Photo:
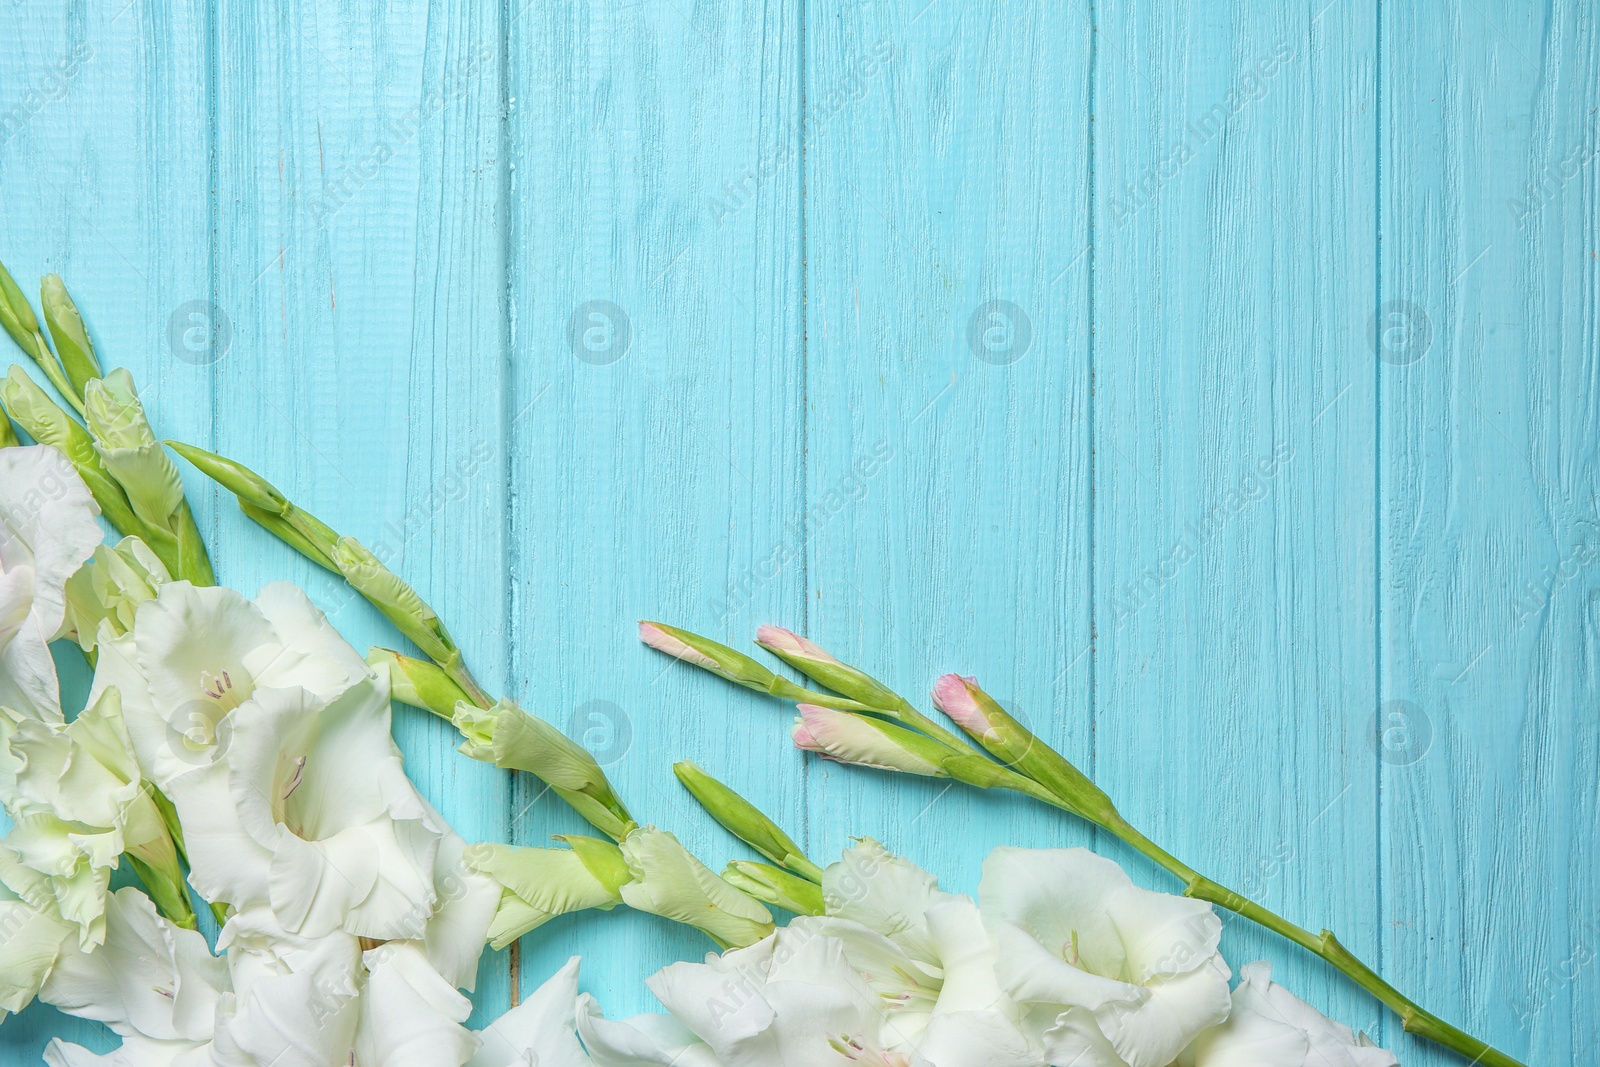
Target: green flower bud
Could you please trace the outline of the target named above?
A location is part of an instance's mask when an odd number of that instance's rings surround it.
[[[728,883],[690,854],[672,834],[652,827],[635,828],[620,844],[633,880],[620,888],[622,898],[630,907],[702,929],[723,949],[752,945],[772,933],[774,928],[771,914],[760,902]]]
[[[567,849],[533,848],[494,844],[469,845],[464,857],[467,868],[492,878],[502,886],[502,900],[488,932],[494,948],[503,949],[526,933],[559,915],[592,908],[608,910],[622,902],[621,887],[632,877],[620,849],[609,842],[582,836],[557,837],[572,847]]]
[[[85,481],[106,519],[121,533],[144,536],[150,531],[137,516],[121,487],[105,468],[89,432],[51,400],[39,386],[18,366],[13,363],[0,387],[0,403],[7,415],[39,443],[49,445],[64,454]]]
[[[41,306],[58,356],[68,379],[79,397],[84,397],[87,383],[103,376],[91,342],[78,310],[59,275],[49,273],[41,281]]]
[[[371,647],[367,656],[367,662],[376,668],[382,665],[388,670],[392,697],[401,702],[433,713],[447,720],[453,720],[456,704],[463,702],[471,704],[469,696],[444,670],[433,663],[406,656],[385,648]]]
[[[171,580],[169,573],[156,555],[139,538],[130,536],[114,545],[99,545],[88,561],[66,582],[65,591],[67,629],[86,653],[94,653],[102,637],[101,626],[109,628],[104,636],[120,637],[132,629],[138,605],[157,596],[161,586]]]
[[[287,499],[273,486],[250,469],[234,461],[195,446],[173,441],[165,441],[166,445],[182,456],[202,472],[247,503],[274,514],[283,515],[292,507]]]
[[[81,400],[39,331],[39,323],[27,299],[5,268],[0,264],[0,325],[40,368],[51,383],[76,410],[82,412]]]
[[[820,885],[783,869],[751,861],[737,860],[730,863],[721,876],[725,881],[749,895],[769,905],[780,907],[799,915],[820,916],[825,915],[825,905]]]
[[[0,448],[20,446],[20,442],[17,436],[9,418],[0,412]]]
[[[470,757],[504,768],[526,771],[537,776],[590,823],[615,840],[622,840],[636,825],[592,754],[548,723],[505,700],[485,709],[463,700],[456,705],[453,722],[465,739],[459,750]]]
[[[822,870],[808,859],[798,845],[768,817],[742,796],[689,761],[680,761],[674,765],[674,772],[680,781],[700,803],[722,826],[770,860],[820,884]]]
[[[0,263],[0,324],[19,346],[32,355],[34,340],[39,330],[39,323],[28,300],[4,266]]]

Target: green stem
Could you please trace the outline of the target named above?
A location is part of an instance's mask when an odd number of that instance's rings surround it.
[[[1472,1064],[1488,1067],[1525,1067],[1519,1061],[1428,1012],[1401,993],[1346,948],[1327,929],[1316,935],[1253,901],[1197,873],[1119,817],[1104,824],[1106,830],[1186,883],[1184,895],[1205,901],[1245,917],[1314,953],[1386,1005],[1399,1017],[1406,1032],[1416,1034],[1468,1058]]]

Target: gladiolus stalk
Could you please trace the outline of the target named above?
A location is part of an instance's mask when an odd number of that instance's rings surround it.
[[[794,734],[796,746],[836,760],[880,769],[951,778],[982,787],[1008,787],[1101,827],[1184,882],[1184,894],[1241,915],[1319,956],[1397,1014],[1405,1029],[1486,1067],[1524,1067],[1520,1062],[1421,1008],[1348,950],[1329,930],[1316,935],[1198,872],[1159,846],[1125,820],[1108,796],[1066,758],[1027,729],[978,686],[975,679],[952,674],[941,676],[933,691],[934,705],[960,726],[987,754],[983,756],[942,728],[924,729],[925,717],[869,675],[839,661],[808,640],[776,627],[762,627],[757,642],[812,679],[868,707],[832,711],[816,702],[802,703]],[[646,639],[654,647],[727,678],[730,674],[678,649],[724,648],[689,632],[651,622],[641,625],[677,635],[678,650]],[[783,685],[746,685],[781,698]]]

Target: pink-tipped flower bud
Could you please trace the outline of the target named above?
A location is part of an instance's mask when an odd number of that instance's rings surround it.
[[[936,681],[932,694],[934,705],[969,733],[975,735],[991,735],[995,728],[972,692],[978,685],[976,677],[965,677],[955,674],[945,674]]]
[[[781,627],[765,624],[757,628],[757,643],[780,655],[806,659],[821,663],[839,665],[839,661],[824,649],[809,640]]]
[[[943,762],[951,756],[950,750],[933,739],[875,717],[802,703],[791,735],[797,748],[818,753],[839,762],[934,777],[947,777]]]
[[[757,643],[811,679],[861,706],[894,717],[899,717],[906,703],[895,693],[867,674],[841,661],[815,643],[788,630],[777,626],[765,625],[758,628]]]
[[[775,682],[783,684],[772,672],[756,661],[729,647],[689,631],[652,621],[640,621],[639,638],[652,648],[699,667],[743,686],[765,692],[772,692]]]

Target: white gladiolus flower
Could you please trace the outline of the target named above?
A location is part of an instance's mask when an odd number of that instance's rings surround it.
[[[172,779],[167,788],[184,827],[191,864],[190,882],[208,899],[244,909],[268,905],[287,931],[311,938],[337,931],[383,940],[412,938],[438,902],[433,870],[446,828],[407,780],[391,734],[387,681],[371,677],[327,704],[303,689],[257,689],[246,714],[235,714],[227,749],[213,761]]]
[[[1000,951],[996,966],[1000,984],[1013,998],[1054,1024],[1043,1037],[1051,1060],[1089,1067],[1165,1067],[1202,1031],[1223,1021],[1229,1012],[1228,969],[1217,950],[1221,926],[1209,904],[1141,889],[1113,862],[1082,849],[1040,850],[997,848],[985,862],[980,893],[982,911]]]
[[[531,1056],[538,1067],[590,1067],[591,1060],[577,1039],[576,1022],[579,957],[572,957],[560,970],[520,1003],[483,1030],[476,1032],[480,1045],[468,1067],[527,1067]]]
[[[995,970],[996,948],[972,899],[940,891],[934,877],[870,839],[864,839],[824,872],[822,886],[827,916],[796,918],[790,928],[838,938],[851,965],[881,997],[887,1014],[881,1040],[886,1047],[940,1067],[1016,1065],[1022,1067],[1042,1062],[1041,1052],[1019,1026],[1021,1011],[998,985]]]
[[[370,971],[360,1001],[360,1015],[351,1062],[367,1067],[461,1067],[471,1059],[481,1043],[476,1035],[461,1025],[471,1011],[471,1002],[433,969],[417,946],[398,942],[380,946],[365,953],[364,962]]]
[[[275,693],[283,699],[300,690],[307,706],[325,706],[356,685],[372,678],[372,671],[298,588],[282,582],[264,586],[253,603],[231,589],[172,582],[162,585],[157,596],[137,606],[133,630],[102,642],[92,695],[113,684],[122,692],[125,719],[145,776],[164,791],[173,779],[215,759],[230,746],[234,709]],[[237,720],[256,718],[248,712]]]
[[[579,998],[577,1008],[577,1029],[594,1067],[725,1067],[709,1046],[670,1015],[649,1014],[618,1021],[607,1020],[594,997],[586,994]],[[830,1048],[823,1055],[822,1062],[830,1067],[842,1062],[834,1049]],[[564,1062],[557,1060],[557,1067],[565,1067]]]
[[[153,1041],[204,1044],[211,1039],[219,1000],[230,985],[225,961],[212,956],[202,934],[177,927],[159,915],[148,896],[131,887],[118,890],[107,902],[105,943],[89,951],[68,945],[42,989],[40,998],[67,1013],[100,1022],[125,1039],[136,1035]]]
[[[884,1047],[879,1038],[883,1017],[878,997],[847,962],[841,942],[814,932],[784,928],[750,947],[708,957],[704,964],[680,963],[666,967],[648,980],[650,988],[681,1024],[697,1036],[726,1067],[805,1067],[854,1060],[886,1067],[907,1067],[917,1061]]]
[[[0,448],[0,707],[57,723],[62,720],[57,674],[48,646],[60,633],[65,619],[65,585],[105,536],[94,517],[100,512],[84,483],[65,456],[50,446]]]
[[[0,793],[16,824],[4,842],[20,863],[45,878],[41,882],[10,867],[0,878],[37,908],[51,910],[80,927],[80,944],[92,946],[104,939],[106,896],[110,874],[125,851],[141,862],[154,891],[168,901],[177,899],[182,882],[175,848],[158,808],[145,790],[121,713],[118,691],[107,688],[69,724],[48,722],[0,708]],[[186,900],[176,906],[187,912]]]
[[[75,928],[53,913],[35,909],[0,881],[0,1023],[8,1014],[20,1011],[33,1001]]]
[[[1328,1018],[1271,980],[1272,969],[1269,963],[1257,962],[1240,967],[1241,980],[1232,997],[1232,1011],[1226,1023],[1202,1034],[1178,1059],[1178,1067],[1398,1067],[1398,1061],[1390,1052],[1374,1045],[1366,1036]]]

